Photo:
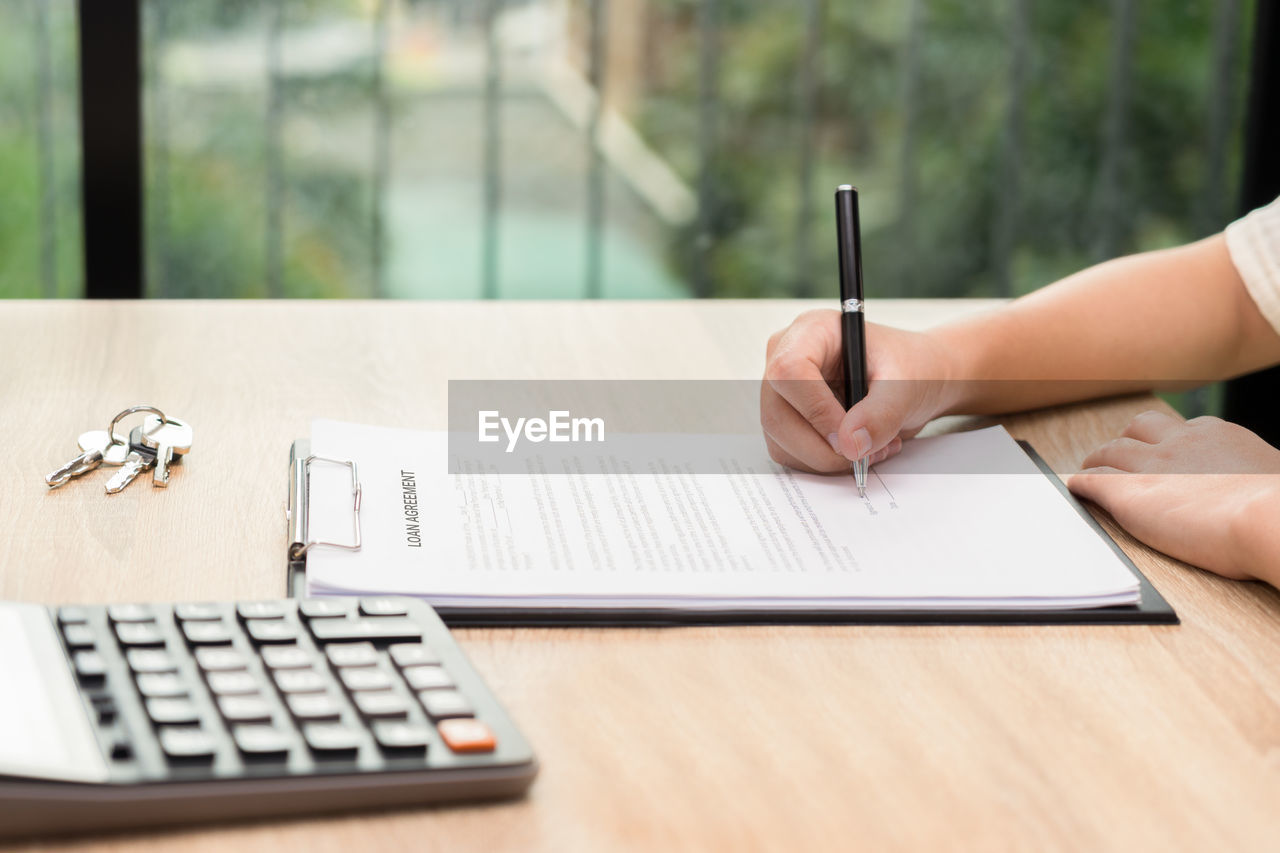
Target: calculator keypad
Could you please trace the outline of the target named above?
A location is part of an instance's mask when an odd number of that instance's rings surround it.
[[[151,768],[150,778],[176,772],[231,776],[247,772],[310,773],[346,766],[346,772],[405,767],[404,762],[449,767],[498,750],[499,740],[453,672],[435,642],[426,641],[413,604],[401,599],[378,597],[360,600],[328,599],[154,605],[68,606],[55,612],[72,667],[102,731],[103,748],[113,761],[141,763],[153,755],[165,766]],[[473,673],[470,690],[484,691]]]

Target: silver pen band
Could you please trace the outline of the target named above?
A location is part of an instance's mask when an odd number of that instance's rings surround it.
[[[847,299],[842,302],[842,313],[861,313],[863,310],[863,301],[859,299]]]

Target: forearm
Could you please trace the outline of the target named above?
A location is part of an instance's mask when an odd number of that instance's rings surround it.
[[[1119,259],[1089,268],[988,314],[938,328],[931,333],[948,353],[953,369],[947,412],[997,413],[1151,389],[1191,386],[1253,370],[1280,360],[1280,340],[1253,303],[1231,261],[1222,235],[1192,245]]]

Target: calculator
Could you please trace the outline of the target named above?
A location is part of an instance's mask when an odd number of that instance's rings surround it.
[[[413,598],[324,598],[261,601],[49,607],[34,604],[0,603],[0,837],[292,814],[322,814],[342,810],[516,796],[528,788],[538,769],[530,747],[429,605]]]

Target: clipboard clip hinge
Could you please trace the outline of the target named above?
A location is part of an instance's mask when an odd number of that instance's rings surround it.
[[[289,550],[289,560],[300,561],[312,548],[325,547],[351,551],[359,551],[362,543],[360,514],[362,491],[355,460],[333,458],[312,454],[304,456],[295,456],[293,463],[293,473],[290,492],[290,505],[289,518],[292,534],[292,540]],[[311,538],[309,527],[310,465],[317,461],[350,467],[351,475],[353,521],[353,542],[338,542]]]

